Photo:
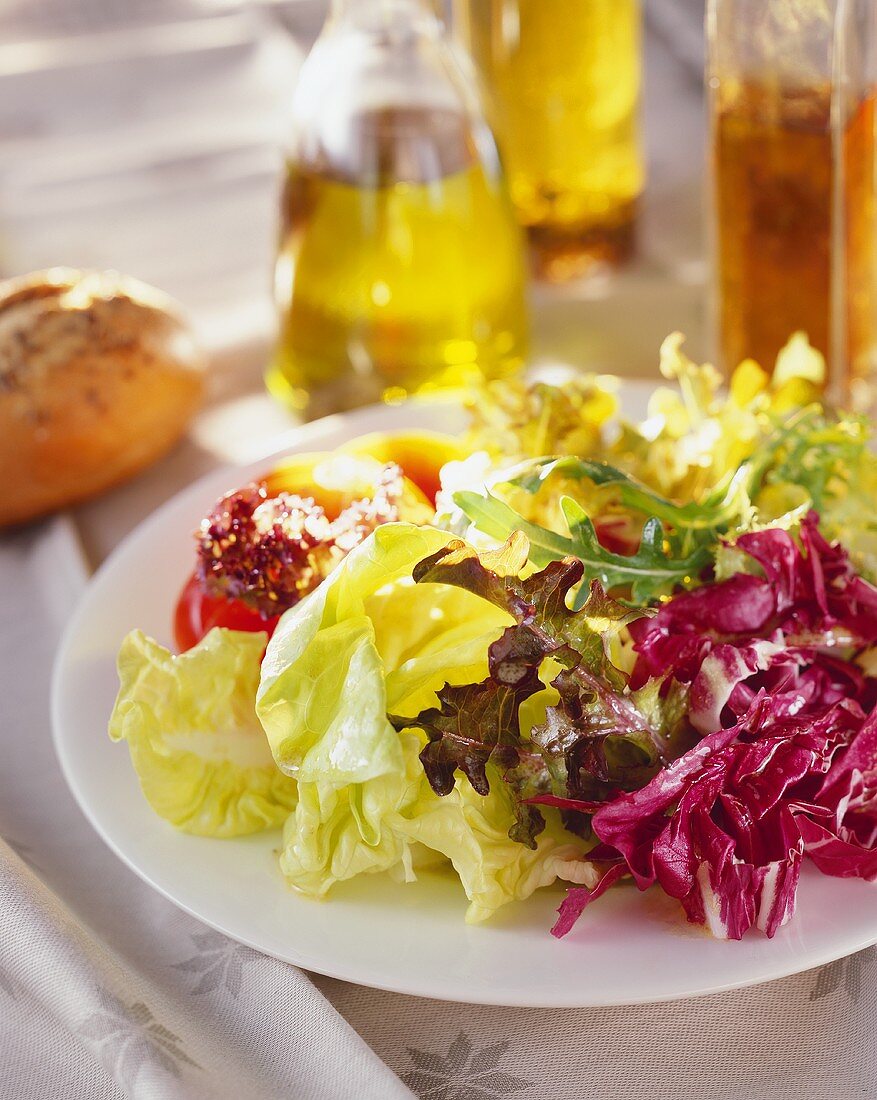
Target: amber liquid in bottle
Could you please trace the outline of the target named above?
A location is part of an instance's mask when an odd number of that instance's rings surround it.
[[[501,149],[518,218],[528,229],[538,273],[551,281],[562,281],[601,265],[619,263],[633,252],[637,200],[644,185],[644,166],[639,137],[638,107],[641,77],[639,0],[455,0],[455,12],[462,37],[484,79],[492,107],[492,119]]]
[[[517,373],[523,362],[527,331],[522,243],[505,191],[484,169],[465,122],[449,111],[396,107],[361,115],[351,126],[342,157],[323,151],[307,165],[288,164],[282,203],[282,230],[276,273],[276,292],[282,331],[267,383],[276,394],[314,416],[383,399],[468,386],[480,378],[493,379]]]
[[[778,352],[795,330],[803,330],[828,360],[830,380],[843,392],[854,377],[869,374],[875,343],[875,264],[874,95],[864,97],[848,118],[841,135],[832,134],[831,87],[784,88],[746,82],[720,89],[714,136],[720,345],[726,371],[749,356],[771,370]],[[841,278],[845,330],[840,361],[836,363],[832,308],[835,278]]]

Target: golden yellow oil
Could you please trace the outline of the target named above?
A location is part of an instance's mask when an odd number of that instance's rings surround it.
[[[540,275],[557,281],[585,272],[597,262],[618,263],[633,250],[636,203],[644,184],[644,167],[640,143],[638,112],[641,77],[641,14],[639,0],[454,0],[456,25],[484,80],[491,104],[491,120],[501,148],[512,196],[520,221],[528,228]]]
[[[442,112],[405,109],[365,116],[355,123],[345,158],[307,168],[289,163],[283,199],[283,229],[276,274],[276,293],[282,329],[267,381],[272,391],[312,417],[382,399],[397,400],[409,394],[467,387],[477,380],[511,375],[522,367],[527,333],[522,239],[502,183],[488,175],[460,121]]]

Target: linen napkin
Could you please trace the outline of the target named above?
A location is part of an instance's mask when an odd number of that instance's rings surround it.
[[[299,970],[237,944],[208,929],[153,892],[115,858],[93,832],[68,793],[51,745],[48,698],[51,665],[59,633],[87,578],[72,524],[64,518],[0,540],[0,846],[0,1100],[101,1100],[125,1096],[140,1100],[237,1100],[259,1098],[401,1100],[412,1095]]]

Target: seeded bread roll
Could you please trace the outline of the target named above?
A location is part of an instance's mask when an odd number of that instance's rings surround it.
[[[133,476],[168,451],[184,432],[202,397],[205,364],[185,323],[168,297],[142,283],[113,273],[86,273],[59,268],[0,283],[0,527],[21,522],[87,499]]]

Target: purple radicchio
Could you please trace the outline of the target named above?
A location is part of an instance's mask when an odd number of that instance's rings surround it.
[[[866,718],[856,701],[842,701],[803,713],[790,712],[786,702],[760,692],[738,725],[712,733],[636,791],[621,794],[602,806],[580,802],[578,809],[592,814],[591,827],[601,843],[591,854],[604,873],[595,888],[573,887],[560,909],[554,935],[566,934],[586,907],[619,878],[629,874],[641,890],[656,885],[682,905],[690,922],[707,925],[717,937],[738,939],[754,925],[770,937],[792,917],[803,856],[809,857],[824,874],[877,879],[877,717]]]

